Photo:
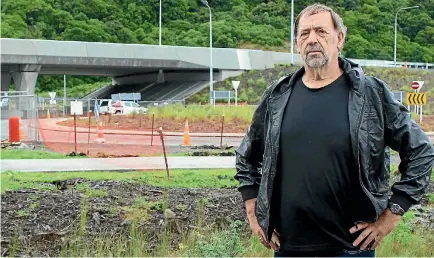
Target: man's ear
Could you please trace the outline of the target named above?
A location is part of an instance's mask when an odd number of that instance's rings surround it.
[[[339,52],[343,47],[345,38],[344,40],[344,34],[341,32],[339,32],[337,36],[338,36],[338,40],[337,44]]]

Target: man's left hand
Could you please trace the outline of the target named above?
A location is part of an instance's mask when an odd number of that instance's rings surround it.
[[[354,242],[353,245],[357,246],[364,240],[365,240],[359,249],[365,250],[370,243],[375,240],[374,244],[371,248],[371,250],[374,250],[384,238],[387,235],[397,226],[402,216],[393,213],[387,208],[378,219],[378,220],[373,223],[364,223],[358,224],[350,229],[350,233],[354,234],[354,233],[364,229],[364,230]]]

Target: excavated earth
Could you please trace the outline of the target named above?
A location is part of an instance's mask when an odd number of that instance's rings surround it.
[[[66,183],[76,182],[76,189],[56,190],[25,189],[5,192],[1,197],[1,256],[10,255],[11,248],[15,248],[15,256],[58,256],[62,247],[77,235],[81,212],[86,215],[85,230],[85,236],[90,242],[104,235],[108,236],[128,234],[131,224],[135,221],[137,230],[145,232],[150,236],[145,248],[149,251],[156,250],[160,242],[159,238],[163,229],[167,229],[167,225],[172,225],[170,230],[173,236],[171,247],[176,248],[180,241],[183,234],[193,229],[198,230],[198,216],[203,216],[203,225],[226,225],[236,220],[244,221],[244,232],[248,232],[248,225],[246,221],[244,207],[239,193],[235,188],[227,189],[186,189],[174,188],[166,189],[134,182],[118,181],[89,181],[85,179],[69,179]],[[428,193],[434,193],[434,182],[431,181],[426,193],[419,205],[412,208],[415,213],[414,225],[421,226],[434,232],[434,204],[430,203]],[[84,198],[83,189],[79,185],[86,185],[85,189],[104,193],[97,196]],[[399,175],[393,175],[390,184],[398,179]],[[40,183],[52,186],[52,183]],[[86,199],[87,203],[82,202]]]
[[[1,253],[3,257],[8,254],[17,238],[20,246],[14,255],[21,256],[58,256],[62,245],[66,243],[71,235],[76,234],[80,220],[80,213],[84,211],[86,215],[86,237],[91,241],[103,235],[111,236],[129,232],[131,223],[136,222],[137,231],[144,230],[150,237],[146,247],[148,251],[155,250],[161,230],[172,224],[171,230],[173,235],[172,247],[177,246],[181,238],[181,233],[185,233],[192,229],[197,229],[197,223],[200,212],[199,205],[203,204],[203,225],[226,225],[231,222],[237,220],[245,221],[242,202],[239,192],[235,189],[179,189],[171,188],[167,190],[159,187],[150,186],[139,183],[119,181],[89,181],[81,179],[80,183],[85,182],[91,190],[103,190],[108,195],[97,197],[87,197],[87,204],[82,203],[83,194],[75,190],[46,190],[30,189],[10,191],[2,195],[1,215],[2,219],[1,226]],[[163,199],[167,199],[167,209],[164,208]],[[137,206],[137,198],[145,201]],[[135,207],[136,215],[131,207]]]

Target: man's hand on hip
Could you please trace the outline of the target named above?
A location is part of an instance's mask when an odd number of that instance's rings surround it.
[[[350,233],[354,233],[363,230],[363,231],[359,236],[352,245],[357,246],[365,240],[360,248],[364,251],[370,243],[375,240],[374,244],[371,248],[372,251],[377,247],[384,238],[386,236],[397,226],[402,216],[393,213],[387,208],[382,214],[376,222],[372,223],[364,223],[358,224],[350,229]]]
[[[245,201],[247,217],[253,234],[259,237],[262,244],[269,249],[272,248],[277,251],[280,245],[279,236],[278,232],[273,232],[272,241],[270,241],[270,244],[267,244],[266,239],[266,237],[262,229],[258,223],[255,213],[255,205],[256,199],[250,199],[246,201]]]

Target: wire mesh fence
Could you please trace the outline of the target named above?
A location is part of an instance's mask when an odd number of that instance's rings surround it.
[[[2,140],[8,140],[9,117],[19,117],[21,122],[20,133],[20,141],[38,144],[52,151],[67,154],[74,152],[83,153],[93,157],[105,157],[114,156],[118,157],[139,156],[160,156],[163,152],[161,139],[157,131],[161,126],[164,135],[166,150],[175,155],[182,155],[191,150],[196,146],[210,145],[219,146],[235,146],[239,144],[241,136],[232,134],[228,131],[223,133],[221,129],[220,118],[216,118],[216,125],[212,128],[207,128],[206,134],[198,128],[204,125],[199,121],[189,124],[189,129],[184,120],[169,120],[157,114],[148,113],[114,114],[108,114],[100,113],[95,116],[95,101],[98,105],[101,100],[82,100],[82,112],[74,117],[71,112],[71,102],[77,101],[71,98],[67,99],[59,98],[53,99],[15,93],[1,94],[2,105],[1,109],[2,115]],[[160,104],[161,108],[185,102],[174,101],[169,104]],[[141,107],[150,103],[140,103]]]

